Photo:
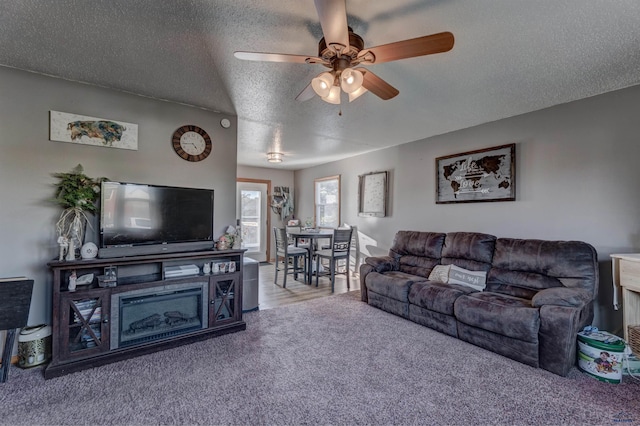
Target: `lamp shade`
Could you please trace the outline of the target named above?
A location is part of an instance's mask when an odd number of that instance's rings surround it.
[[[349,68],[346,68],[341,75],[341,84],[342,90],[346,93],[352,93],[356,91],[362,87],[363,81],[363,76],[361,72],[357,70]]]
[[[361,86],[361,87],[353,92],[349,93],[348,92],[349,102],[351,102],[359,97],[369,91],[363,86]]]
[[[317,95],[323,98],[328,96],[333,86],[334,80],[334,75],[330,72],[324,72],[313,78],[311,83],[313,89]]]
[[[340,95],[341,91],[339,86],[332,86],[330,90],[330,92],[328,96],[322,98],[324,101],[333,104],[340,104],[341,102]]]
[[[282,156],[283,158],[283,154],[278,152],[270,152],[268,153],[267,154],[267,158],[268,162],[274,163],[278,163],[283,161]]]

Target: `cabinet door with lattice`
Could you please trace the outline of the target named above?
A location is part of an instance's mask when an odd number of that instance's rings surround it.
[[[110,302],[108,290],[93,289],[84,291],[62,293],[60,303],[60,353],[62,359],[72,359],[85,357],[109,350],[109,316]]]
[[[240,274],[236,272],[217,275],[211,277],[209,295],[210,299],[209,308],[209,320],[210,326],[219,325],[225,322],[238,320],[240,312],[238,305],[238,300],[237,293]]]

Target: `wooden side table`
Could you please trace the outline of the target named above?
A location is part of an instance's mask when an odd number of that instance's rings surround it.
[[[2,356],[2,366],[0,369],[0,383],[6,382],[11,362],[11,356],[15,340],[16,330],[27,325],[33,287],[33,280],[29,280],[22,278],[10,278],[6,279],[0,279],[0,330],[7,330]]]
[[[629,341],[628,330],[628,325],[640,325],[640,252],[633,254],[612,254],[612,273],[614,286],[620,286],[622,290],[623,324],[625,341]]]

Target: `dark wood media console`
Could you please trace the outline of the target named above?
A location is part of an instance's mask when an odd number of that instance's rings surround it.
[[[213,337],[246,329],[246,324],[242,319],[242,271],[244,250],[217,251],[211,250],[186,253],[134,256],[118,258],[65,261],[54,261],[47,263],[53,274],[53,300],[52,360],[45,370],[44,375],[46,379]],[[117,271],[116,285],[101,287],[97,278],[105,274],[105,268],[115,267]],[[68,291],[69,278],[75,273],[78,278],[93,273],[91,284],[78,285],[75,291]],[[198,273],[172,277],[169,271],[193,265],[199,269]],[[203,274],[203,266],[207,263],[216,263],[213,273]]]

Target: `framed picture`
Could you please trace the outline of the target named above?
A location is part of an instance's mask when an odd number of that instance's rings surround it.
[[[386,212],[388,185],[388,171],[374,172],[359,176],[359,205],[358,215],[365,217],[386,217]]]
[[[134,150],[138,150],[138,125],[124,122],[55,111],[50,111],[50,140],[54,141],[115,148]]]
[[[515,201],[515,144],[510,144],[436,158],[436,204],[468,202],[506,201]]]

